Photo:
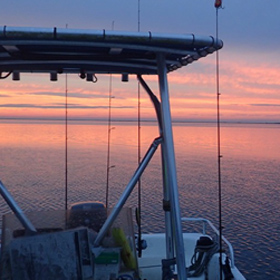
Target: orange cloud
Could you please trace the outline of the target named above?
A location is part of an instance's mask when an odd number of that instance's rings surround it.
[[[274,65],[252,63],[241,59],[223,60],[220,65],[220,83],[222,118],[227,119],[259,119],[276,120],[279,116],[280,68]],[[56,83],[50,82],[48,75],[25,74],[19,82],[13,82],[9,79],[1,81],[1,91],[0,116],[65,117],[65,75],[61,75]],[[171,73],[168,76],[173,118],[188,119],[216,119],[216,87],[215,60],[213,59],[203,60]],[[68,75],[68,91],[69,117],[80,117],[107,118],[108,114],[109,76],[99,76],[96,84],[86,82],[76,76]],[[115,74],[112,78],[112,116],[116,118],[137,118],[138,95],[138,88],[135,76],[130,76],[130,83],[122,83],[120,77]],[[154,118],[154,109],[149,97],[141,87],[141,112],[143,118]],[[158,95],[158,81],[156,76],[145,76],[144,78],[156,95]]]

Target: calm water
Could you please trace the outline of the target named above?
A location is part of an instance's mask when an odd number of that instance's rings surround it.
[[[248,279],[280,279],[280,244],[279,240],[280,224],[279,198],[280,194],[280,149],[279,145],[280,133],[280,125],[231,125],[222,126],[222,155],[223,219],[225,236],[230,240],[235,250],[237,266]],[[65,142],[64,127],[62,123],[32,122],[1,122],[0,127],[1,132],[0,145],[0,178],[12,194],[23,210],[48,209],[57,209],[64,208],[65,186]],[[207,217],[217,225],[217,177],[216,127],[208,124],[175,124],[174,133],[181,207],[184,216]],[[69,204],[77,201],[92,200],[105,201],[107,146],[107,123],[71,122],[68,129],[68,182]],[[115,123],[112,132],[111,159],[110,180],[109,203],[113,206],[137,166],[137,128],[134,123]],[[143,222],[145,231],[161,231],[163,226],[163,215],[161,211],[162,187],[159,160],[159,151],[142,177],[143,207]],[[157,127],[150,123],[142,125],[142,143],[141,147],[143,155],[154,138],[158,136]],[[10,211],[4,201],[0,198],[0,209],[3,214]],[[127,205],[134,206],[138,199],[135,192]]]

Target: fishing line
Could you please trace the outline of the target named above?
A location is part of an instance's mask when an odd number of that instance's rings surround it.
[[[216,83],[217,105],[217,139],[218,171],[218,201],[219,223],[219,243],[220,249],[219,253],[220,253],[219,259],[220,265],[220,279],[222,279],[222,225],[222,192],[221,171],[221,157],[222,159],[221,150],[221,141],[220,120],[220,87],[219,54],[219,50],[217,50],[216,53]],[[219,24],[218,20],[219,18],[219,14],[218,12],[222,5],[222,1],[220,0],[216,0],[215,2],[216,14],[216,40],[218,41],[219,28],[218,30]]]

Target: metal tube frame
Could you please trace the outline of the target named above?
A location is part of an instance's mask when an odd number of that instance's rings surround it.
[[[158,146],[162,141],[162,137],[159,137],[155,139],[146,153],[143,159],[139,165],[131,179],[126,188],[122,194],[118,202],[117,202],[109,216],[106,220],[99,232],[94,243],[94,247],[98,247],[115,220],[128,198],[145,169],[152,158]]]
[[[185,256],[183,239],[181,219],[181,214],[179,202],[179,198],[177,182],[175,155],[173,141],[173,137],[171,115],[169,97],[167,77],[167,71],[165,57],[162,53],[157,53],[158,78],[161,100],[162,125],[163,133],[163,141],[162,145],[164,157],[163,158],[165,162],[167,171],[166,173],[167,177],[167,192],[169,191],[171,207],[171,223],[169,226],[172,230],[173,228],[175,247],[177,268],[178,272],[178,280],[187,280],[186,271]]]
[[[165,212],[165,218],[166,248],[166,259],[170,259],[174,258],[174,251],[173,234],[172,229],[169,225],[171,224],[171,218],[170,211],[164,208]],[[149,96],[154,106],[156,112],[159,129],[160,135],[162,135],[162,121],[161,106],[160,102],[157,97],[152,91],[143,79],[141,75],[137,75],[138,79],[143,88],[145,89]],[[164,202],[162,203],[169,203],[170,201],[170,197],[169,192],[167,187],[166,164],[165,165],[164,155],[162,147],[161,148],[162,167],[163,187],[163,198]],[[163,204],[163,208],[165,207]]]
[[[160,102],[157,97],[152,91],[144,80],[141,75],[137,75],[138,80],[149,96],[154,106],[156,113],[159,129],[160,135],[162,135],[162,124],[161,107]]]
[[[38,231],[36,229],[31,222],[25,215],[12,196],[0,180],[0,193],[9,206],[15,214],[18,219],[27,232],[27,234],[34,234]]]

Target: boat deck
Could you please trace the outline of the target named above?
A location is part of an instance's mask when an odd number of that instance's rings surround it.
[[[162,278],[161,274],[162,270],[162,266],[161,261],[163,257],[166,253],[165,238],[165,234],[161,233],[156,234],[143,234],[142,238],[147,241],[147,249],[143,250],[142,254],[142,258],[138,258],[139,269],[142,279],[146,279],[161,280]],[[194,253],[195,247],[198,239],[202,236],[209,236],[199,233],[183,233],[184,246],[185,250],[185,260],[187,268],[191,265],[191,259]],[[208,279],[219,279],[219,253],[213,254],[213,256],[210,262],[209,262],[207,274],[208,274]],[[245,280],[244,276],[240,272],[236,267],[231,267],[231,271],[235,279],[241,280]],[[205,280],[206,278],[205,272],[200,275],[195,277],[188,277],[189,280],[193,279],[198,280]],[[225,258],[225,255],[222,256]]]
[[[142,258],[139,258],[138,263],[139,261],[139,269],[143,279],[150,279],[157,280],[157,279],[161,280],[161,274],[162,266],[161,261],[163,257],[166,253],[165,238],[165,234],[161,233],[157,234],[145,234],[141,237],[147,242],[147,249],[143,250],[142,254]],[[185,258],[186,264],[187,267],[191,265],[191,259],[193,255],[196,243],[199,238],[204,235],[199,233],[184,233]],[[201,275],[201,276],[193,278],[194,279],[199,279],[203,280],[205,275]],[[193,279],[189,278],[187,279]]]

